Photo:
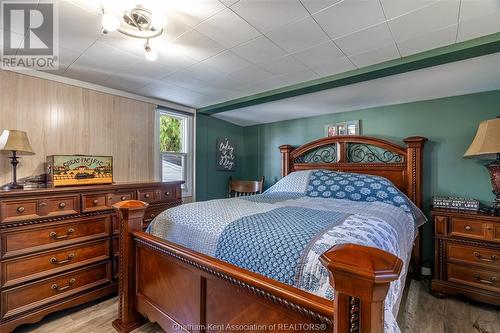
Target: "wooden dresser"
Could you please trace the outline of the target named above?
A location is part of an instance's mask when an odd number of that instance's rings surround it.
[[[49,313],[90,301],[117,291],[118,264],[118,224],[111,205],[120,201],[134,199],[142,200],[150,204],[144,219],[144,228],[163,210],[181,204],[181,181],[167,183],[142,183],[11,191],[0,193],[0,333],[10,332],[20,324],[37,322]]]
[[[475,300],[500,306],[500,217],[487,215],[482,213],[468,212],[461,212],[453,210],[439,209],[433,209],[431,213],[434,221],[435,257],[435,268],[431,288],[433,293],[437,296],[456,295],[462,295]]]

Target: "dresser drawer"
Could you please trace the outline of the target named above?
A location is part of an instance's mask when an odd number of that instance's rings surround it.
[[[490,290],[496,292],[500,292],[500,274],[499,272],[486,269],[472,268],[474,267],[452,264],[448,264],[448,280],[453,282],[483,289]]]
[[[470,264],[474,264],[483,266],[489,269],[495,269],[500,270],[500,250],[489,249],[482,247],[472,246],[450,243],[448,243],[447,251],[448,255],[448,260],[457,263]]]
[[[181,190],[175,187],[165,187],[161,189],[161,201],[168,201],[166,202],[172,201],[176,201],[181,199]]]
[[[152,188],[150,189],[142,189],[137,191],[137,199],[148,203],[157,202],[161,200],[161,190],[158,188]]]
[[[14,200],[10,201],[4,201],[0,203],[1,214],[0,218],[1,222],[9,222],[23,220],[35,219],[41,217],[38,213],[38,200]]]
[[[487,224],[482,221],[478,220],[471,220],[456,218],[452,218],[450,224],[450,235],[455,236],[468,238],[475,239],[479,239],[483,240],[487,239],[487,230],[486,226]]]
[[[2,257],[9,257],[18,255],[31,253],[52,248],[104,237],[110,235],[111,224],[108,216],[77,219],[70,222],[61,223],[50,225],[44,225],[28,228],[18,228],[7,231],[1,234],[2,246]]]
[[[120,202],[121,201],[129,200],[133,200],[134,198],[134,192],[132,191],[128,191],[126,192],[119,192],[107,195],[107,204],[110,208],[113,204]]]
[[[3,290],[1,295],[2,299],[2,319],[10,317],[51,302],[56,301],[69,296],[109,282],[111,281],[111,261],[66,273],[58,275],[35,282],[23,285],[19,287]]]
[[[50,216],[67,215],[79,213],[79,204],[78,195],[73,195],[71,196],[61,196],[35,199],[25,200],[16,200],[2,201],[0,205],[0,222],[10,222],[34,219],[46,217]]]
[[[102,193],[86,194],[82,195],[82,211],[85,212],[99,211],[112,209],[112,205],[121,201],[130,200],[134,199],[135,191],[122,191],[124,192],[108,193]]]
[[[66,215],[75,214],[79,213],[79,198],[76,194],[75,196],[67,196],[48,198],[39,200],[39,211],[41,215],[45,216]]]
[[[100,211],[105,210],[109,210],[110,208],[111,207],[107,205],[107,195],[108,194],[105,193],[101,194],[83,194],[82,197],[82,211],[85,212]]]
[[[110,258],[110,243],[108,239],[84,243],[76,246],[71,246],[49,251],[45,251],[37,254],[3,261],[0,265],[2,270],[2,286],[7,287],[30,280],[46,276],[71,269],[98,262]]]

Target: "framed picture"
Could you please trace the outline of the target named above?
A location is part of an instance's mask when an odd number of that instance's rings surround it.
[[[216,167],[218,171],[235,171],[236,163],[236,145],[231,139],[225,138],[217,138],[216,143],[217,147],[216,148],[216,161],[217,165]]]
[[[336,136],[337,134],[337,129],[336,124],[328,124],[330,125],[325,125],[325,130],[326,134],[328,137],[332,136]]]
[[[342,123],[337,123],[337,135],[347,135],[347,123],[345,122],[340,122]]]
[[[338,123],[325,125],[325,132],[326,136],[349,135],[360,135],[360,120],[355,120],[353,121],[340,122]]]
[[[354,121],[350,121],[346,122],[347,132],[346,134],[349,135],[360,135],[360,120],[356,120]]]

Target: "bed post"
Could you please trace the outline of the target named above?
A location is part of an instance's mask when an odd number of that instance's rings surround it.
[[[118,332],[123,333],[129,332],[142,325],[145,321],[143,317],[135,311],[135,295],[136,287],[135,282],[136,264],[134,240],[132,233],[142,231],[144,213],[149,204],[144,202],[133,200],[129,200],[116,203],[113,207],[117,213],[120,228],[119,239],[119,311],[118,318],[112,322],[113,326]]]
[[[418,208],[422,209],[422,195],[423,163],[423,151],[424,145],[427,140],[427,138],[416,136],[414,137],[409,137],[403,140],[407,146],[407,174],[408,176],[407,191],[409,199],[413,201]],[[411,268],[413,277],[420,280],[421,274],[421,268],[422,260],[421,256],[422,248],[422,239],[421,235],[422,229],[421,227],[415,239],[411,257]]]
[[[407,163],[408,183],[407,185],[408,189],[407,193],[409,198],[420,208],[422,207],[422,193],[423,161],[423,151],[424,145],[427,140],[427,138],[416,136],[414,137],[410,137],[403,139],[407,146]]]
[[[291,173],[291,167],[290,154],[294,148],[293,146],[289,145],[281,145],[279,147],[281,154],[282,160],[281,158],[281,162],[282,168],[281,169],[282,177],[284,177]]]
[[[322,264],[329,270],[330,282],[335,291],[334,302],[334,333],[384,333],[384,302],[390,283],[398,278],[403,266],[403,261],[391,254],[379,249],[353,244],[341,244],[332,247],[319,258]]]

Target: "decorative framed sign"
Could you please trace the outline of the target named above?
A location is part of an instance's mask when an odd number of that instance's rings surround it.
[[[231,140],[226,137],[222,138],[217,138],[216,157],[216,164],[217,162],[216,169],[219,171],[234,171],[236,166],[236,144]]]
[[[52,155],[47,157],[47,184],[52,187],[75,185],[86,185],[109,184],[113,183],[113,160],[112,156],[98,156],[76,155]]]
[[[361,131],[360,130],[360,120],[353,120],[355,121],[338,122],[340,123],[329,124],[325,125],[325,135],[329,137],[331,136],[335,136],[340,135],[338,136],[347,135],[360,135]]]

